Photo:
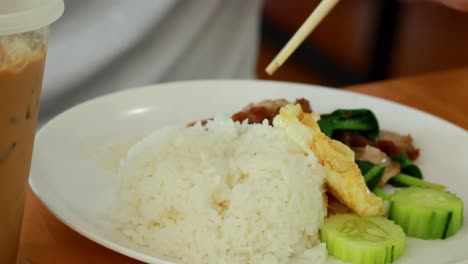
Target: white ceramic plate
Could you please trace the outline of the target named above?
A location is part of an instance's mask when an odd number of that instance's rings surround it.
[[[314,111],[328,112],[338,108],[371,108],[379,119],[381,127],[411,134],[422,153],[418,162],[427,179],[445,184],[449,189],[457,194],[468,204],[468,136],[466,131],[434,116],[398,104],[359,94],[332,89],[306,85],[277,82],[245,81],[196,81],[164,84],[134,89],[99,98],[70,109],[47,124],[37,134],[30,182],[34,191],[49,209],[66,224],[83,235],[96,242],[128,256],[150,263],[167,263],[165,260],[128,244],[110,227],[109,216],[118,182],[116,171],[118,162],[132,143],[144,134],[168,124],[181,124],[212,116],[216,112],[230,114],[239,110],[248,103],[268,99],[284,98],[293,100],[302,96],[310,100]],[[444,241],[426,241],[409,238],[405,255],[394,263],[468,263],[468,223],[465,219],[465,225],[456,235]]]

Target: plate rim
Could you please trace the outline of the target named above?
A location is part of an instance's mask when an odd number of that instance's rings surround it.
[[[36,137],[40,135],[43,130],[52,123],[61,118],[69,112],[74,111],[89,104],[91,104],[117,96],[122,96],[128,93],[141,92],[153,89],[162,89],[167,86],[175,86],[187,84],[188,85],[196,83],[237,83],[241,84],[252,83],[258,83],[262,85],[268,85],[266,84],[274,85],[281,84],[300,87],[307,87],[310,89],[314,89],[332,91],[340,93],[345,93],[353,95],[358,95],[368,99],[372,99],[382,101],[391,104],[399,106],[408,110],[416,111],[422,114],[428,115],[455,128],[466,132],[467,130],[456,124],[443,118],[421,109],[406,105],[402,103],[368,94],[361,92],[350,90],[347,88],[340,88],[336,87],[312,84],[283,81],[247,79],[198,79],[196,80],[189,80],[165,82],[132,87],[102,95],[84,101],[66,109],[53,117],[41,126],[39,130],[36,133]]]

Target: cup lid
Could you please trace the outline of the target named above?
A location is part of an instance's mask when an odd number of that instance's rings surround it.
[[[0,36],[20,33],[35,30],[45,26],[49,25],[59,18],[63,14],[64,8],[64,4],[63,0],[0,0]]]

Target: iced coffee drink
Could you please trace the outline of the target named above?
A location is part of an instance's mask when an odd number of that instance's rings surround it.
[[[20,235],[31,160],[42,85],[43,75],[47,49],[47,39],[49,28],[49,24],[56,20],[63,12],[63,2],[59,0],[45,0],[16,1],[11,0],[0,2],[0,263],[16,263],[17,252]]]
[[[41,91],[47,44],[47,29],[41,29],[36,31],[0,37],[0,178],[0,233],[2,237],[0,241],[0,263],[14,263],[22,221],[25,193],[28,180],[33,145]]]

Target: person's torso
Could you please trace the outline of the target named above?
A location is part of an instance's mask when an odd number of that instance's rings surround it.
[[[258,40],[259,17],[261,0],[245,1],[217,0],[161,0],[157,1],[147,0],[132,1],[120,0],[93,1],[89,0],[79,1],[67,0],[65,15],[52,29],[50,40],[41,104],[40,124],[73,105],[97,96],[120,90],[158,82],[195,79],[232,78],[253,78],[254,74]]]

